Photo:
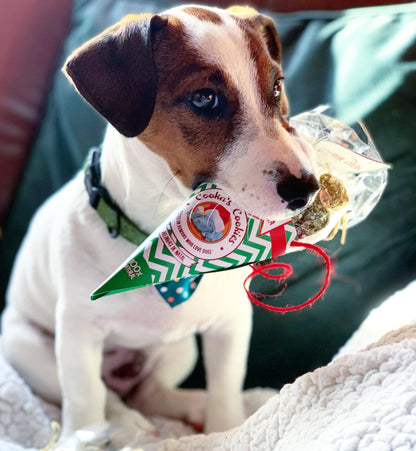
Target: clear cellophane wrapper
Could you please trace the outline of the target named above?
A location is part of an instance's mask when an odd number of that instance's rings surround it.
[[[338,181],[338,187],[334,189],[332,203],[327,209],[327,223],[323,228],[321,223],[315,225],[316,229],[302,234],[301,220],[299,223],[299,239],[314,243],[326,238],[343,218],[344,228],[355,226],[366,218],[378,202],[387,184],[387,174],[389,165],[384,163],[372,140],[371,136],[363,123],[359,122],[349,126],[325,114],[327,107],[319,107],[314,110],[302,113],[290,119],[290,125],[296,129],[299,135],[309,142],[316,150],[317,174],[322,186],[322,178]],[[324,196],[319,192],[317,202]]]

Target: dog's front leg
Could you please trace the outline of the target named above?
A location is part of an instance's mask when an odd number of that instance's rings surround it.
[[[58,308],[56,328],[56,351],[58,374],[62,392],[62,437],[67,437],[71,435],[78,429],[93,425],[97,431],[105,431],[107,427],[105,416],[106,389],[101,377],[101,370],[104,335],[97,324],[82,317],[88,317],[88,312],[73,312],[69,309]]]
[[[246,419],[243,402],[242,391],[244,382],[251,329],[251,310],[246,315],[238,314],[236,318],[228,318],[221,322],[214,325],[203,334],[203,349],[207,380],[208,398],[205,425],[205,432],[228,430],[240,424]]]

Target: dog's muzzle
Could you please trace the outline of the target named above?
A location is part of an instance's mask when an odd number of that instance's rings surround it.
[[[276,186],[277,192],[282,199],[287,202],[286,208],[290,210],[296,210],[305,207],[314,196],[320,188],[319,183],[315,176],[311,174],[307,176],[302,176],[301,178],[297,178],[294,176],[290,176],[278,182]]]

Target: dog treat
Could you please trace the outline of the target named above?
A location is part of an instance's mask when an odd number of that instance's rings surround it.
[[[318,193],[318,197],[321,204],[325,207],[327,211],[332,212],[336,211],[341,209],[348,204],[349,200],[346,188],[341,181],[329,173],[326,173],[321,175],[319,179],[320,189]]]
[[[323,201],[330,209],[329,219],[333,219],[334,225],[345,215],[344,221],[349,228],[364,220],[379,201],[387,183],[387,173],[390,166],[383,161],[363,123],[357,123],[350,127],[324,113],[329,107],[323,106],[310,111],[305,112],[291,118],[290,123],[305,140],[309,141],[316,151],[317,171],[319,175],[327,174],[343,185],[348,201],[339,198],[344,196],[341,189],[335,197],[335,201],[340,208],[335,211],[327,202]],[[330,192],[334,192],[332,187]]]
[[[198,276],[206,272],[219,271],[266,260],[294,251],[295,240],[310,244],[335,235],[342,219],[343,231],[341,241],[345,240],[345,229],[363,220],[377,203],[386,185],[388,166],[382,160],[365,130],[360,128],[367,139],[364,143],[353,129],[315,110],[292,118],[291,123],[302,137],[310,142],[316,151],[320,190],[312,204],[303,211],[284,223],[260,219],[243,210],[219,187],[213,184],[203,184],[156,230],[146,240],[91,296],[93,300],[111,294],[151,285],[155,285],[183,278],[189,278],[189,290],[197,283]],[[159,292],[169,289],[163,285]]]
[[[331,214],[342,209],[348,205],[349,199],[346,188],[341,181],[329,173],[321,174],[319,179],[320,189],[313,203],[292,220],[297,232],[299,239],[313,235],[328,226]]]

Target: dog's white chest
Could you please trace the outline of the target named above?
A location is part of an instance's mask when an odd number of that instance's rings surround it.
[[[102,326],[108,330],[107,343],[120,346],[136,348],[180,341],[186,337],[205,330],[223,315],[222,308],[215,308],[218,301],[209,289],[213,279],[205,276],[191,298],[179,305],[172,308],[162,297],[154,287],[146,287],[126,293],[121,293],[93,302],[92,310],[96,309],[96,317],[102,322]]]

